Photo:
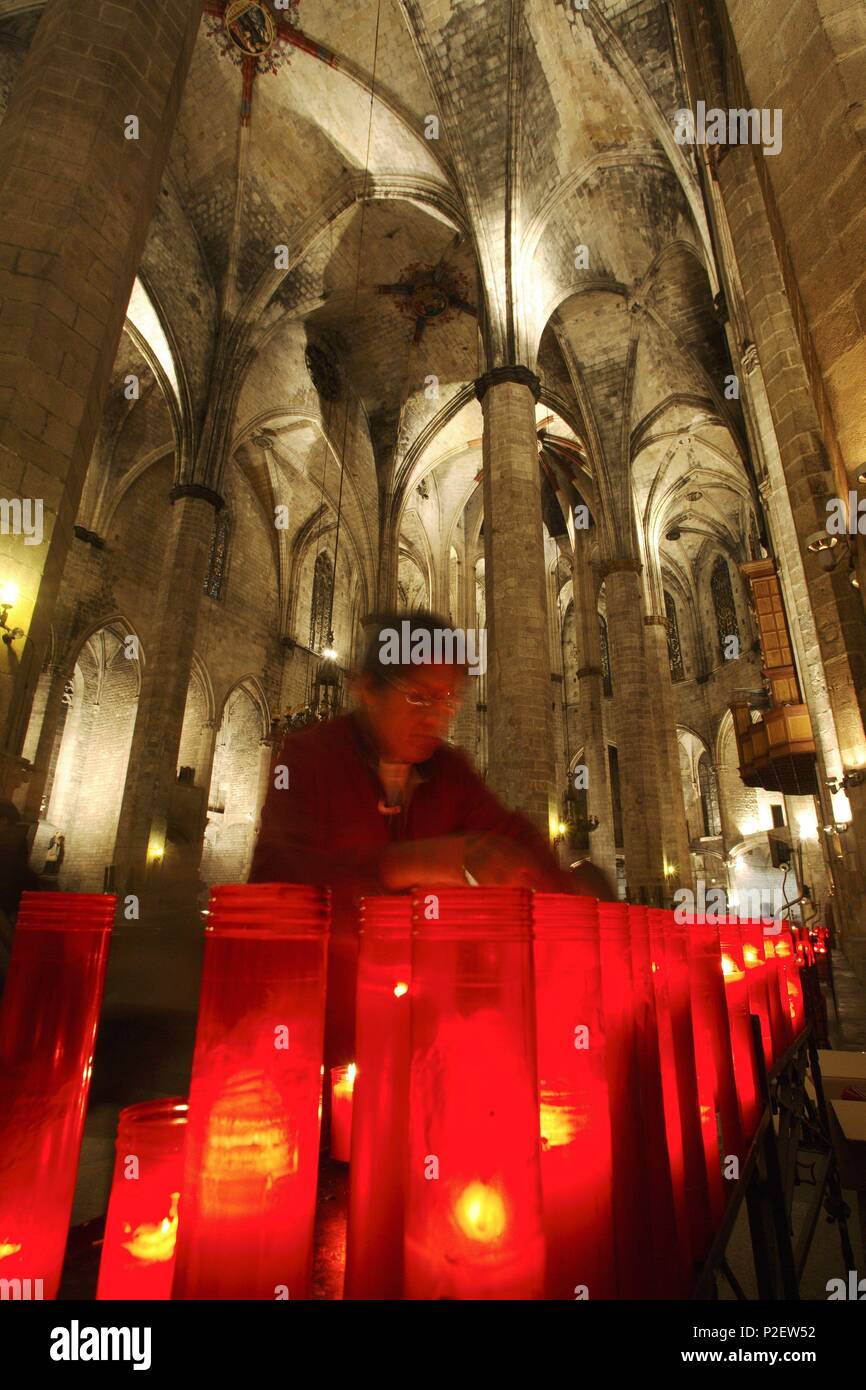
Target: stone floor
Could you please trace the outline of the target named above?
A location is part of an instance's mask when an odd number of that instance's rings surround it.
[[[121,1107],[143,1100],[187,1094],[195,1029],[195,1015],[183,1012],[157,1012],[143,1008],[119,1014],[108,1007],[101,1025],[74,1204],[71,1233],[61,1298],[88,1298],[95,1289],[102,1226],[112,1172],[117,1115]],[[346,1167],[323,1160],[320,1182],[315,1283],[316,1298],[340,1298],[345,1244]],[[839,952],[834,954],[834,979],[839,1009],[837,1015],[828,996],[828,1010],[832,1047],[866,1051],[866,993]],[[838,1229],[821,1215],[802,1282],[802,1297],[825,1300],[827,1279],[844,1274]],[[756,1297],[745,1212],[733,1232],[730,1263],[746,1292]],[[808,1167],[803,1168],[804,1186],[796,1192],[795,1226],[809,1197]],[[852,1243],[858,1251],[856,1205],[850,1193]],[[720,1288],[721,1297],[733,1297],[729,1290]]]

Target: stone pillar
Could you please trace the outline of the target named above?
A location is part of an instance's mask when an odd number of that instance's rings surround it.
[[[187,694],[191,676],[194,639],[213,530],[214,512],[224,505],[221,496],[202,485],[186,484],[173,487],[170,495],[173,505],[164,565],[154,605],[156,620],[144,670],[115,845],[115,881],[118,893],[139,895],[142,918],[159,911],[159,852],[164,843],[171,791],[174,786]]]
[[[671,886],[693,887],[689,834],[683,792],[674,702],[669,660],[666,616],[652,615],[645,619],[644,637],[651,694],[651,709],[656,726],[659,767],[659,805],[665,856],[673,871],[669,876]]]
[[[10,622],[26,632],[13,647],[0,646],[0,724],[5,725],[0,756],[0,799],[7,795],[20,768],[20,753],[79,502],[135,276],[156,201],[202,10],[201,0],[49,0],[0,126],[0,495],[19,505],[30,536],[19,526],[0,538],[1,576],[19,587]],[[32,521],[41,513],[41,537]]]
[[[59,725],[65,689],[72,672],[58,664],[53,664],[50,668],[43,715],[36,747],[32,760],[34,770],[27,781],[25,798],[22,809],[22,817],[32,829],[39,821],[41,801],[46,786]]]
[[[848,769],[866,766],[866,622],[862,602],[848,580],[844,564],[827,573],[807,545],[811,536],[826,532],[826,501],[836,490],[764,206],[750,149],[733,146],[718,165],[718,184],[741,277],[746,308],[755,338],[763,386],[772,419],[784,487],[790,502],[809,603],[814,622],[843,768]],[[866,979],[866,797],[862,788],[849,793],[853,821],[846,843],[845,863],[850,863],[849,925],[844,944],[853,968]]]
[[[483,444],[486,620],[488,632],[487,704],[488,708],[489,785],[510,806],[526,813],[546,836],[558,820],[555,774],[546,587],[535,405],[541,393],[538,379],[524,366],[509,366],[494,369],[476,381],[476,393],[482,404],[484,419]]]
[[[637,562],[615,561],[606,574],[607,618],[621,791],[626,876],[629,900],[662,906],[669,893],[664,874],[664,849],[659,805],[658,762],[644,636],[642,588]]]
[[[580,736],[584,751],[582,760],[587,770],[587,815],[599,817],[598,828],[589,834],[590,859],[608,874],[615,888],[617,882],[615,840],[608,754],[603,715],[604,706],[603,675],[597,604],[598,578],[590,563],[585,531],[577,531],[573,564],[574,618],[578,664],[579,708],[578,713]]]
[[[781,225],[804,208],[802,196],[782,210],[769,185],[776,176],[774,161],[747,147],[701,148],[698,152],[706,174],[705,184],[731,310],[738,327],[738,348],[746,379],[746,406],[752,410],[768,475],[770,528],[777,529],[777,553],[804,690],[819,748],[819,773],[835,778],[866,761],[866,640],[860,603],[845,574],[844,554],[836,573],[826,573],[806,545],[809,537],[826,529],[826,499],[842,490],[835,428],[811,336],[813,314],[802,302],[792,258],[809,267],[819,308],[833,320],[833,333],[822,333],[822,351],[847,352],[857,344],[849,329],[847,308],[827,297],[827,284],[855,289],[862,267],[838,277],[840,240],[821,227],[820,217],[853,218],[857,194],[815,212],[820,248],[814,251],[814,234],[793,244]],[[726,79],[736,77],[737,54],[731,49],[723,72],[716,12],[708,0],[675,0],[676,16],[691,97],[719,107],[756,105],[728,94]],[[851,829],[844,839],[844,863],[833,865],[843,904],[845,949],[862,978],[866,976],[866,806],[854,788]],[[764,85],[772,68],[761,71],[744,29],[745,7],[737,4],[734,23],[749,84]],[[842,131],[831,153],[834,162],[851,153],[850,131]],[[792,147],[785,111],[787,152],[807,137],[808,122],[796,130]],[[819,86],[834,78],[831,70],[822,66]],[[820,796],[829,823],[827,788],[823,785]],[[849,373],[837,377],[836,386],[851,387]],[[797,24],[802,22],[809,6],[798,5]],[[857,409],[848,411],[846,428],[859,417]],[[787,42],[781,50],[787,60],[793,51]],[[788,545],[789,534],[797,536],[797,550]],[[815,60],[811,45],[805,45],[809,63]],[[812,207],[802,213],[812,221]]]
[[[476,758],[477,730],[480,676],[470,676],[467,682],[464,699],[456,716],[452,732],[453,742],[464,751],[474,764]],[[464,550],[458,569],[457,611],[454,616],[455,624],[468,631],[476,627],[474,573],[470,587],[467,577],[467,564]]]

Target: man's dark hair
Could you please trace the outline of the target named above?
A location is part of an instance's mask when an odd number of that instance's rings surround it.
[[[448,617],[426,610],[392,610],[375,614],[365,621],[366,637],[364,653],[358,672],[369,678],[376,688],[386,684],[389,678],[402,677],[418,668],[418,663],[388,660],[383,660],[384,634],[390,631],[402,635],[404,621],[409,623],[409,646],[416,633],[428,633],[433,647],[436,633],[457,632]],[[464,650],[464,660],[453,660],[449,663],[464,671],[467,666]]]

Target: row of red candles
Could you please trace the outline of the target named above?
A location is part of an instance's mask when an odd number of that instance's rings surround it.
[[[790,930],[777,924],[677,922],[671,912],[511,889],[470,889],[364,901],[362,912],[345,1297],[352,1298],[579,1298],[678,1297],[688,1292],[720,1222],[733,1178],[755,1132],[761,1105],[750,1017],[758,1016],[765,1064],[770,1067],[804,1026],[802,995]],[[99,1284],[100,1298],[308,1298],[321,1116],[322,1044],[329,901],[327,891],[292,885],[240,885],[213,890],[189,1102],[158,1101],[122,1112]],[[32,894],[23,899],[0,1019],[0,1277],[39,1280],[42,1297],[57,1292],[75,1179],[114,901],[109,895]]]

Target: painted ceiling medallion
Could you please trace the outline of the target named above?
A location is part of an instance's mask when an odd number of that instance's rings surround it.
[[[226,7],[224,18],[225,31],[232,43],[244,55],[257,58],[269,52],[276,39],[277,29],[273,16],[265,5],[257,0],[232,0]]]
[[[251,86],[253,76],[276,72],[288,63],[290,48],[294,46],[309,47],[308,42],[298,28],[298,0],[287,0],[276,15],[267,0],[204,0],[205,23],[208,34],[215,39],[222,54],[244,70],[246,83]]]
[[[402,310],[415,321],[414,343],[419,341],[427,324],[433,320],[448,321],[461,312],[477,317],[477,309],[468,302],[468,280],[463,274],[444,264],[432,265],[413,263],[405,269],[398,283],[377,285],[377,293],[396,296]]]

